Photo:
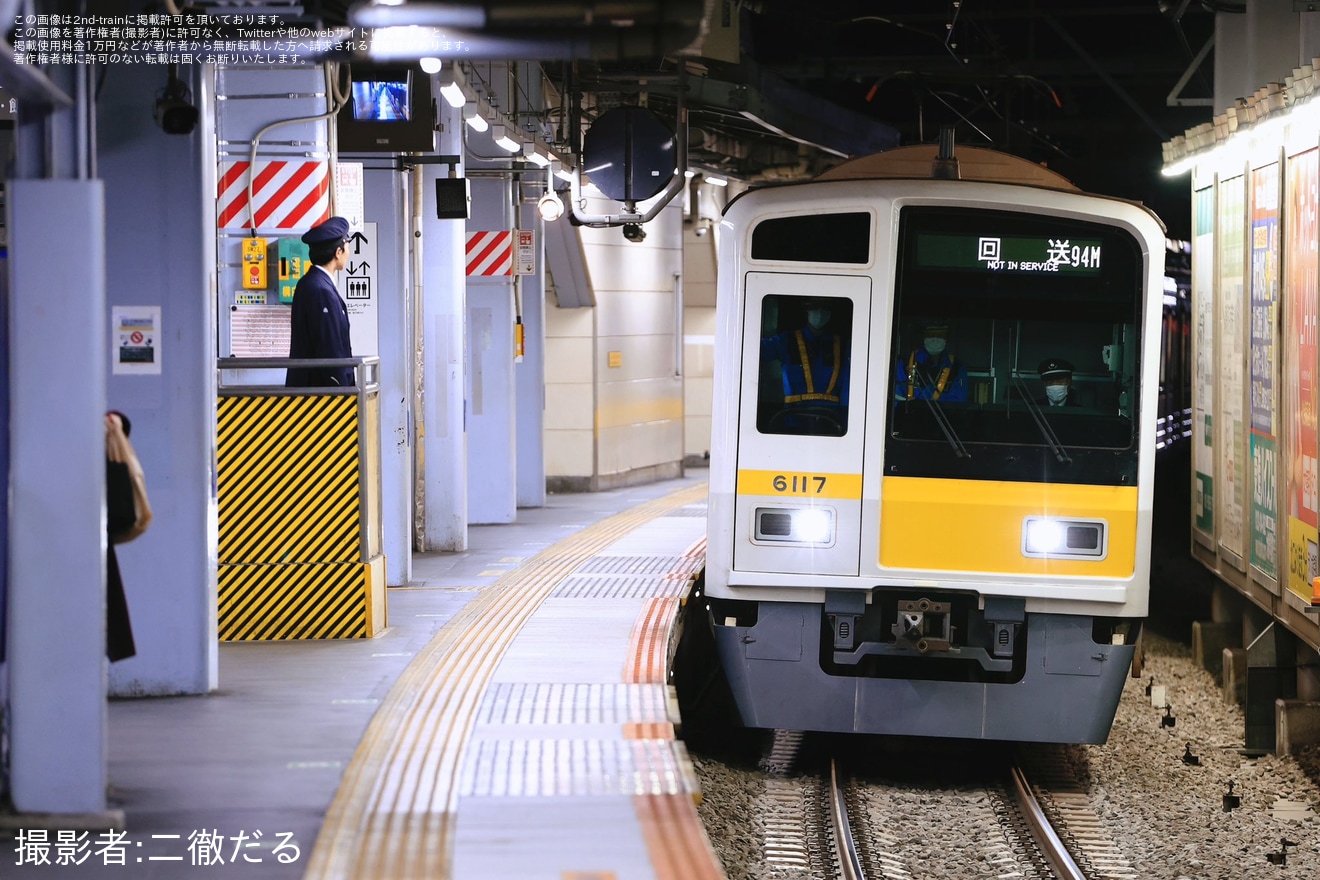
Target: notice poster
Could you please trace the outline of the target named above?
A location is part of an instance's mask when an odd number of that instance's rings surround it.
[[[1219,314],[1217,357],[1219,416],[1218,423],[1219,456],[1217,472],[1220,479],[1215,496],[1220,551],[1227,562],[1245,570],[1246,530],[1244,510],[1246,501],[1247,429],[1244,408],[1244,375],[1246,332],[1245,299],[1245,178],[1240,176],[1219,182],[1218,192],[1218,260],[1221,296]]]
[[[1215,433],[1213,429],[1213,414],[1215,410],[1215,290],[1214,286],[1215,192],[1213,187],[1207,187],[1194,193],[1193,215],[1192,265],[1193,351],[1193,458],[1194,478],[1193,523],[1195,537],[1203,545],[1214,547]]]
[[[1251,270],[1249,328],[1251,499],[1251,565],[1265,583],[1277,585],[1279,551],[1277,497],[1277,445],[1275,421],[1276,399],[1274,377],[1276,367],[1277,307],[1279,296],[1279,265],[1280,253],[1279,220],[1280,171],[1277,162],[1251,171]]]
[[[1320,176],[1320,150],[1313,149],[1289,158],[1285,182],[1285,237],[1283,283],[1285,309],[1284,420],[1287,427],[1286,469],[1283,475],[1288,508],[1287,589],[1309,602],[1312,580],[1320,574],[1320,550],[1317,543],[1318,506],[1317,491],[1317,408],[1320,404],[1320,386],[1317,381],[1317,326],[1320,310],[1317,300],[1317,285],[1320,281],[1320,260],[1317,253],[1317,202],[1320,198],[1317,181]]]
[[[113,306],[111,319],[112,331],[112,374],[128,375],[161,374],[161,306]]]

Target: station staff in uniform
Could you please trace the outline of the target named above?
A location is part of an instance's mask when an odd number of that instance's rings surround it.
[[[308,231],[300,239],[308,245],[312,266],[297,283],[292,303],[290,347],[289,358],[351,358],[350,328],[346,305],[339,293],[333,273],[342,270],[347,262],[348,221],[341,217],[332,217]],[[286,387],[350,387],[354,386],[353,367],[319,368],[290,367],[286,374]]]

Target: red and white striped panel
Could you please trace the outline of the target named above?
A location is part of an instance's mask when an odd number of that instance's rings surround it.
[[[247,229],[254,225],[259,228],[310,228],[329,217],[329,186],[328,163],[321,161],[283,160],[258,160],[252,186],[255,217],[248,210],[248,161],[221,162],[217,196],[218,227],[222,229]]]
[[[514,266],[513,255],[513,232],[507,231],[481,231],[468,233],[466,247],[466,275],[471,276],[489,276],[512,275]]]

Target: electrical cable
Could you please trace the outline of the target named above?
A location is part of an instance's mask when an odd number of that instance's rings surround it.
[[[254,135],[251,143],[247,173],[247,203],[251,236],[256,237],[255,209],[253,188],[255,175],[256,155],[261,137],[270,130],[283,125],[333,119],[339,113],[349,100],[351,84],[351,66],[344,65],[347,74],[343,92],[339,88],[339,65],[334,62],[325,62],[325,73],[327,93],[327,104],[332,108],[325,113],[309,116],[276,120],[263,127]]]

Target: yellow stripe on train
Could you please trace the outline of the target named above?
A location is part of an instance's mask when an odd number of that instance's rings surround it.
[[[862,493],[862,474],[821,473],[809,471],[738,470],[736,494],[808,499],[827,499],[860,500]]]
[[[882,567],[1004,573],[1130,577],[1135,569],[1138,491],[1133,487],[1004,482],[892,477],[882,479],[879,560]],[[1032,558],[1022,554],[1023,522],[1026,516],[1073,517],[1107,522],[1108,552],[1104,558],[1092,560]]]

